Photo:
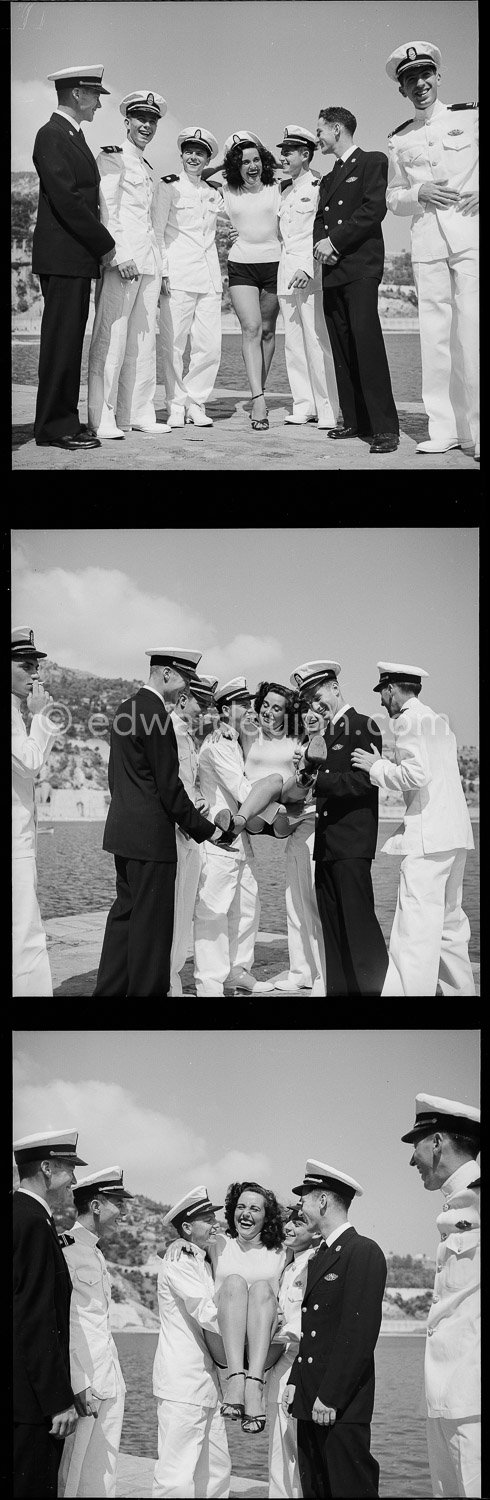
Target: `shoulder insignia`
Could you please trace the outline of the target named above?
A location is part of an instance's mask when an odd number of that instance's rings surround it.
[[[216,191],[221,192],[222,183],[211,182],[208,178],[205,183],[206,186]]]
[[[288,187],[292,184],[292,178],[288,178],[280,181],[280,188],[281,194]]]
[[[102,147],[102,151],[107,154],[118,153],[122,152],[123,147],[116,145],[110,145]]]
[[[312,178],[312,185],[316,186],[319,185],[320,181],[320,179],[316,178]]]
[[[167,183],[175,182],[179,180],[177,174],[167,174],[160,179]]]
[[[64,1247],[71,1245],[75,1243],[75,1238],[67,1233],[63,1233],[58,1235],[58,1239],[61,1246]]]
[[[142,158],[145,163],[150,169],[151,170],[153,170],[152,165],[152,164],[148,162],[146,158]]]
[[[480,1188],[481,1184],[481,1179],[482,1178],[478,1177],[468,1184],[469,1189],[473,1189]]]
[[[477,109],[479,105],[478,101],[474,102],[464,103],[457,103],[447,107],[452,111],[466,110],[469,109]]]
[[[410,124],[414,123],[414,116],[412,118],[404,122],[389,133],[389,139],[393,136],[397,134],[405,128]]]
[[[181,1246],[181,1252],[194,1257],[195,1253],[193,1245],[187,1244]]]

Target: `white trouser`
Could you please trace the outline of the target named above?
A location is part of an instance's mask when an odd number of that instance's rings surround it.
[[[338,408],[338,397],[336,376],[330,342],[323,311],[322,292],[296,288],[289,294],[279,298],[284,321],[286,369],[293,398],[293,415],[303,420],[307,417],[317,415],[319,419],[335,426]]]
[[[221,358],[221,295],[216,292],[201,294],[176,290],[168,296],[162,295],[160,303],[160,337],[167,401],[171,415],[192,403],[204,406],[213,389]],[[182,375],[185,346],[190,334],[190,362],[186,377]]]
[[[259,928],[260,904],[257,881],[248,860],[238,857],[235,853],[216,850],[208,846],[203,856],[203,865],[194,913],[194,941],[196,996],[222,996],[224,983],[232,968],[245,968],[249,973],[253,965],[255,944]]]
[[[224,1422],[219,1405],[215,1408],[204,1407],[190,1403],[182,1403],[159,1399],[157,1403],[158,1427],[158,1458],[155,1466],[152,1496],[175,1500],[209,1500],[213,1497],[228,1497],[230,1493],[231,1465]]]
[[[313,857],[315,834],[314,820],[307,817],[287,839],[286,864],[286,903],[289,961],[289,979],[300,987],[309,988],[320,997],[326,995],[326,969],[323,936],[315,892],[315,867]]]
[[[79,1417],[75,1430],[64,1442],[58,1481],[58,1496],[66,1500],[74,1496],[95,1500],[99,1497],[116,1497],[116,1473],[125,1402],[125,1387],[118,1370],[116,1396],[101,1400],[96,1420],[91,1416]]]
[[[414,262],[413,269],[417,291],[422,365],[422,398],[428,416],[430,438],[442,444],[453,442],[479,445],[479,381],[478,358],[479,333],[478,290],[478,251],[473,249],[431,262]]]
[[[180,829],[176,829],[177,859],[177,869],[175,886],[174,925],[170,965],[170,996],[180,996],[183,992],[180,971],[193,950],[193,919],[196,897],[202,865],[202,848],[191,838],[187,839]]]
[[[469,1497],[473,1500],[481,1496],[481,1421],[479,1417],[463,1420],[432,1417],[427,1419],[427,1436],[429,1463],[433,1495],[439,1497]]]
[[[390,939],[388,968],[381,997],[435,995],[438,983],[444,995],[475,996],[475,986],[468,950],[470,926],[461,904],[466,854],[465,848],[422,856],[406,855],[401,864],[397,904]]]
[[[297,1421],[284,1415],[280,1403],[270,1401],[268,1406],[269,1438],[268,1460],[269,1468],[269,1497],[279,1500],[298,1500],[302,1493],[298,1462],[297,1445]]]
[[[52,980],[46,944],[46,936],[43,928],[37,896],[37,872],[35,855],[17,858],[14,849],[12,869],[13,893],[13,997],[53,997]]]
[[[123,279],[117,269],[105,267],[101,281],[96,284],[95,301],[96,310],[89,354],[88,379],[88,425],[96,431],[103,421],[112,423],[114,419],[117,427],[127,430],[134,424],[155,425],[156,417],[153,403],[156,386],[156,324],[161,275],[142,274],[135,282]]]

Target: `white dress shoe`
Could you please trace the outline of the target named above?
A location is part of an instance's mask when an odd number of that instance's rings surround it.
[[[167,432],[171,429],[169,423],[164,423],[156,422],[153,424],[132,424],[132,430],[152,435],[158,434],[162,432]]]
[[[441,443],[434,439],[429,439],[417,445],[416,450],[417,453],[442,453],[450,450],[461,447],[457,440],[453,442]]]
[[[298,983],[291,978],[283,979],[279,976],[275,981],[273,979],[274,990],[283,993],[291,993],[293,994],[311,992],[311,985]]]
[[[111,427],[101,425],[97,430],[95,434],[99,439],[124,439],[125,435],[125,432],[115,426]]]
[[[177,412],[171,413],[168,418],[168,426],[171,428],[183,428],[185,424],[185,409],[183,408]]]
[[[206,427],[214,425],[213,421],[206,413],[204,408],[194,404],[190,404],[187,411],[187,420],[197,426]]]
[[[284,420],[284,425],[305,425],[317,422],[316,415],[313,414],[307,417],[303,417],[303,418],[296,416],[292,413],[287,415]]]
[[[273,981],[258,981],[247,971],[243,969],[231,970],[224,987],[226,992],[242,991],[250,995],[272,993],[274,986]]]

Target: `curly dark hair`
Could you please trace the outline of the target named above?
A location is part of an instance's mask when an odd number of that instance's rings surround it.
[[[284,696],[286,704],[285,714],[286,722],[286,736],[291,737],[297,737],[303,734],[303,723],[300,700],[297,694],[291,689],[280,683],[272,681],[262,681],[257,686],[256,696],[253,701],[255,710],[258,714],[265,699],[270,691]]]
[[[242,1191],[252,1191],[260,1194],[264,1198],[265,1212],[265,1219],[261,1234],[261,1239],[264,1246],[269,1249],[281,1247],[285,1238],[284,1223],[277,1199],[274,1193],[255,1182],[246,1181],[231,1183],[227,1190],[225,1201],[225,1214],[229,1233],[232,1238],[237,1238],[237,1231],[234,1220],[235,1210]]]
[[[241,173],[241,169],[244,150],[248,148],[248,143],[242,142],[232,146],[226,154],[224,158],[223,172],[227,185],[233,189],[244,190],[244,185]],[[275,180],[274,174],[279,165],[271,153],[264,146],[256,147],[262,163],[261,180],[264,185],[272,185]],[[255,146],[255,142],[250,142],[250,146]]]

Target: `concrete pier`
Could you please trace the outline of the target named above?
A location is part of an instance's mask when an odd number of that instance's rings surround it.
[[[154,1467],[155,1461],[151,1458],[135,1456],[120,1452],[118,1460],[116,1491],[117,1500],[147,1500],[151,1497]],[[230,1500],[240,1496],[240,1500],[246,1500],[246,1496],[253,1500],[261,1500],[269,1495],[267,1483],[254,1478],[248,1478],[232,1475],[230,1494]]]

